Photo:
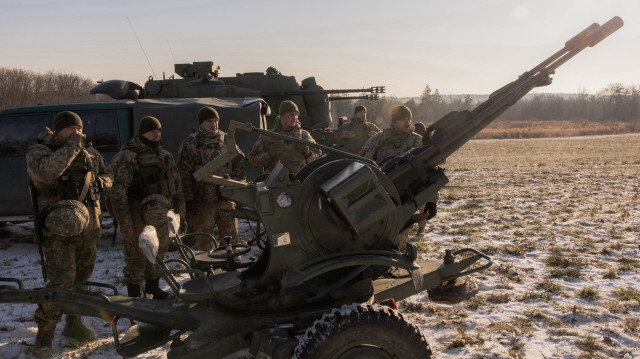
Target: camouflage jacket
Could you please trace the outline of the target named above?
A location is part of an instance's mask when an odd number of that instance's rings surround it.
[[[367,121],[363,123],[357,123],[354,116],[348,123],[344,124],[334,131],[333,136],[333,142],[337,144],[338,148],[353,154],[358,154],[363,146],[373,134],[381,132],[381,130],[374,124]],[[349,132],[352,132],[353,137],[347,138],[343,137]]]
[[[92,168],[90,182],[96,187],[89,190],[95,192],[93,196],[98,198],[93,201],[88,193],[85,197],[85,203],[92,202],[99,212],[99,192],[107,190],[112,186],[113,176],[112,169],[105,161],[99,152],[93,147],[82,147],[76,142],[72,141],[64,142],[48,129],[38,136],[38,144],[30,148],[26,155],[27,169],[31,180],[37,190],[38,196],[38,208],[43,210],[46,206],[63,199],[68,199],[60,189],[61,177],[67,170],[77,156],[83,154],[86,161],[90,162]]]
[[[254,144],[248,155],[249,162],[255,166],[263,166],[267,172],[271,172],[277,163],[279,161],[294,174],[306,164],[321,156],[323,152],[318,149],[309,147],[309,155],[305,158],[304,154],[298,150],[302,145],[293,142],[266,136],[260,135]],[[291,131],[285,131],[280,128],[280,124],[278,121],[275,126],[270,131],[306,140],[315,143],[308,131],[302,129],[300,123],[296,121],[296,125]],[[276,143],[284,143],[287,149],[276,158],[272,158],[269,153],[269,148]]]
[[[391,128],[389,128],[373,136],[368,140],[360,151],[359,155],[373,160],[377,163],[380,164],[384,158],[401,153],[405,152],[412,148],[422,146],[422,137],[414,132],[407,134],[402,133]]]
[[[181,176],[183,193],[186,201],[189,202],[193,201],[206,203],[218,200],[218,186],[210,183],[196,181],[193,177],[193,173],[214,159],[228,152],[225,140],[225,133],[219,130],[219,134],[211,138],[207,138],[196,132],[187,137],[182,143],[179,150],[177,160],[177,166]],[[241,154],[229,162],[223,167],[217,170],[214,174],[220,176],[228,174],[231,179],[240,180],[245,180],[244,155],[240,149],[236,146],[236,150]]]
[[[173,157],[170,153],[160,147],[154,149],[142,143],[138,137],[134,137],[127,142],[112,160],[112,164],[114,172],[114,183],[109,195],[109,200],[114,211],[113,215],[123,228],[131,228],[133,221],[132,213],[140,213],[140,200],[151,193],[146,193],[149,188],[155,188],[152,192],[164,195],[172,205],[174,210],[184,218],[185,212],[185,202],[181,186],[181,179]],[[141,175],[142,171],[139,161],[139,155],[147,156],[157,154],[158,161],[157,165],[158,173],[162,181],[166,186],[158,186],[154,183],[150,183],[147,179],[143,179]]]

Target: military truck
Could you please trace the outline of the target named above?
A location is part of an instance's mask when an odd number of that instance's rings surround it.
[[[167,300],[122,297],[111,284],[89,283],[112,291],[63,290],[58,288],[24,289],[19,278],[5,278],[0,290],[0,302],[61,303],[66,313],[107,318],[111,321],[116,348],[122,356],[133,356],[172,341],[168,358],[222,358],[246,349],[252,357],[281,359],[366,358],[430,358],[432,353],[424,334],[401,314],[394,303],[424,290],[438,294],[459,288],[458,279],[488,268],[492,263],[488,256],[471,248],[447,250],[443,257],[431,260],[419,258],[416,246],[410,243],[401,252],[395,238],[412,224],[413,214],[449,182],[442,162],[534,88],[551,84],[551,75],[561,65],[587,47],[595,45],[624,24],[618,16],[603,25],[593,24],[565,43],[562,49],[512,82],[495,91],[486,101],[470,111],[454,111],[432,124],[421,146],[387,159],[379,166],[367,159],[331,148],[288,137],[292,141],[322,149],[326,154],[306,165],[293,176],[279,163],[267,178],[248,183],[229,180],[211,175],[221,163],[220,157],[193,174],[198,180],[219,184],[222,196],[240,203],[264,224],[269,239],[258,259],[247,266],[234,262],[242,245],[225,245],[210,251],[176,260],[184,269],[171,268],[165,260],[155,255],[142,235],[141,247],[174,292],[176,298]],[[248,124],[234,123],[228,137],[231,142],[241,131],[276,137],[284,136]],[[207,276],[198,266],[208,259],[231,258],[231,267],[218,268]],[[117,324],[122,317],[136,321],[121,337]],[[169,228],[175,234],[179,221],[174,220]],[[190,274],[183,281],[177,274]]]
[[[150,115],[158,118],[162,124],[164,133],[161,145],[176,156],[182,140],[197,127],[196,115],[201,106],[213,106],[221,116],[220,129],[225,131],[232,120],[251,123],[258,128],[266,128],[267,104],[260,98],[217,99],[213,98],[185,98],[183,99],[154,99],[122,100],[110,102],[73,103],[65,104],[45,105],[8,109],[0,112],[0,222],[27,218],[32,212],[28,191],[28,175],[26,169],[25,155],[29,147],[35,144],[37,136],[47,126],[51,127],[53,119],[57,113],[67,110],[76,112],[83,120],[84,126],[83,131],[87,136],[87,140],[109,161],[120,149],[124,143],[137,134],[138,119]],[[258,135],[247,133],[238,138],[237,142],[242,151],[248,152]],[[260,168],[248,167],[248,177],[253,178],[261,173]]]

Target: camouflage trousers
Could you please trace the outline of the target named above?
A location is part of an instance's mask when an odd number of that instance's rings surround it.
[[[227,236],[231,236],[234,244],[238,242],[238,232],[237,219],[229,211],[235,210],[236,204],[232,201],[225,200],[213,203],[188,203],[186,208],[187,212],[187,222],[190,233],[199,232],[214,234],[216,224],[218,231],[216,238],[220,240]],[[212,249],[213,245],[208,237],[202,236],[197,236],[193,248],[199,250],[208,250]]]
[[[99,208],[87,207],[91,218],[84,232],[72,237],[64,237],[50,234],[50,238],[43,243],[46,269],[49,282],[45,286],[70,290],[76,285],[87,281],[93,272],[96,256],[97,242],[102,232],[99,220]],[[53,333],[57,323],[62,317],[62,304],[50,303],[43,303],[38,305],[34,315],[34,320],[38,325],[39,331],[49,332]]]
[[[123,270],[124,280],[127,285],[141,285],[143,280],[152,280],[160,277],[160,274],[154,271],[153,264],[147,260],[139,246],[138,238],[147,224],[139,219],[134,219],[133,228],[133,236],[124,236],[124,244],[125,266]],[[155,228],[158,236],[159,246],[158,255],[162,258],[168,250],[169,242],[168,226],[158,226],[153,228]]]

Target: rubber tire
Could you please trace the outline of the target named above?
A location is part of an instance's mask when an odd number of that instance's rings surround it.
[[[401,313],[388,307],[379,305],[349,304],[333,310],[314,322],[312,326],[308,328],[295,350],[292,358],[299,359],[328,359],[351,358],[393,358],[420,359],[431,358],[432,352],[424,336],[415,325],[406,321]],[[382,346],[386,350],[373,353],[364,353],[360,356],[354,356],[354,352],[372,345],[378,348]],[[349,356],[344,354],[350,351]]]

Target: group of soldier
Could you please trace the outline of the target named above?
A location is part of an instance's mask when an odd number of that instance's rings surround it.
[[[33,188],[32,199],[37,206],[39,225],[45,239],[41,243],[46,258],[45,267],[49,281],[46,286],[69,290],[86,282],[92,274],[96,257],[97,242],[101,235],[100,193],[106,192],[107,207],[119,225],[123,237],[125,261],[123,274],[129,297],[148,296],[156,300],[169,297],[159,286],[159,276],[138,246],[138,237],[146,225],[154,225],[158,235],[159,245],[158,255],[162,258],[169,248],[169,236],[166,217],[170,210],[180,216],[181,230],[213,233],[217,224],[219,237],[231,237],[235,244],[238,239],[237,219],[230,214],[237,204],[220,196],[218,185],[196,181],[193,173],[228,150],[224,132],[219,129],[220,117],[215,109],[207,106],[200,109],[197,115],[197,129],[182,142],[176,159],[161,146],[162,126],[157,118],[149,116],[140,119],[138,136],[130,139],[114,157],[110,166],[95,148],[84,140],[82,119],[75,113],[68,111],[61,112],[54,118],[53,131],[47,128],[38,138],[38,144],[31,148],[26,156],[28,171]],[[396,106],[391,113],[392,127],[383,131],[366,119],[366,107],[356,106],[352,120],[335,131],[333,140],[338,148],[369,158],[379,164],[387,157],[422,145],[422,137],[413,131],[411,110],[404,106]],[[323,155],[320,149],[270,136],[260,135],[246,157],[252,165],[261,166],[269,173],[279,161],[294,174],[306,164]],[[51,357],[55,327],[62,317],[62,304],[43,303],[38,305],[34,318],[38,328],[34,349],[35,357]],[[279,107],[279,116],[271,131],[316,143],[308,132],[300,127],[298,107],[293,101],[283,101]],[[67,314],[62,335],[85,341],[94,339],[94,333],[84,326],[80,316]],[[237,148],[240,155],[215,172],[240,181],[245,180],[244,154]],[[214,244],[209,240],[196,240],[195,249],[210,250]],[[67,221],[46,220],[57,216]]]

